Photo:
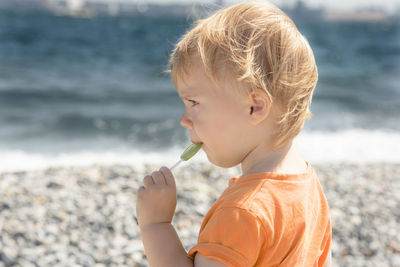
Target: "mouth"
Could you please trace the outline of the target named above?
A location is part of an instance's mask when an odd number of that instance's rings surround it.
[[[202,142],[198,141],[191,140],[192,143],[195,144],[202,144]]]
[[[192,133],[189,134],[190,139],[193,144],[202,144],[204,143],[200,141],[196,134]]]

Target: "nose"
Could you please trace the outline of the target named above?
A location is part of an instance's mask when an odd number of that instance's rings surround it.
[[[191,120],[189,118],[186,111],[185,111],[180,120],[180,122],[181,126],[190,130],[194,129],[193,128],[193,124]]]

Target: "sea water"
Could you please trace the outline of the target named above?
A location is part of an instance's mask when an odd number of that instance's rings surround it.
[[[169,54],[174,44],[193,22],[187,16],[167,15],[157,16],[99,16],[91,18],[80,18],[54,15],[41,12],[14,12],[0,11],[0,171],[25,170],[56,166],[95,164],[117,164],[174,163],[190,141],[187,131],[178,124],[185,107],[179,99],[170,76],[166,72]],[[394,22],[362,23],[327,22],[323,21],[304,22],[298,21],[298,28],[308,39],[314,51],[319,71],[319,81],[315,91],[311,107],[314,117],[305,123],[304,130],[296,140],[305,159],[313,163],[334,162],[400,162],[400,25]],[[194,160],[207,160],[204,153]]]

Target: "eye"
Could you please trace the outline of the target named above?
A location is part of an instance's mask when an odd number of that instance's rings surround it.
[[[192,107],[200,103],[196,102],[198,101],[193,100],[188,100],[192,105]]]

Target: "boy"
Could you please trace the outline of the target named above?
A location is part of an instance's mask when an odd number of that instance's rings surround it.
[[[138,190],[137,215],[145,250],[150,266],[209,266],[330,266],[331,225],[328,205],[317,177],[311,166],[301,158],[293,144],[293,140],[302,129],[304,121],[310,117],[309,108],[318,74],[313,54],[306,39],[299,33],[295,25],[282,11],[269,3],[246,2],[219,11],[207,19],[202,20],[179,41],[171,56],[170,65],[175,86],[185,105],[185,111],[180,121],[182,126],[188,129],[193,143],[200,143],[210,162],[221,167],[228,168],[241,164],[242,176],[230,179],[229,185],[204,218],[197,243],[187,254],[171,224],[176,205],[176,189],[173,174],[165,167],[143,178],[143,186]]]

